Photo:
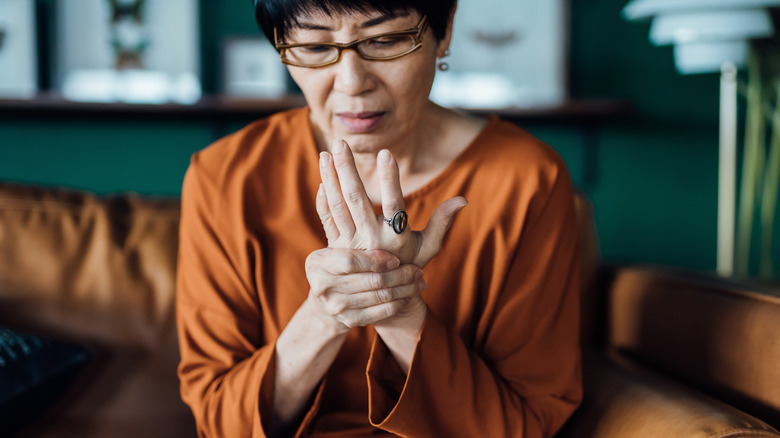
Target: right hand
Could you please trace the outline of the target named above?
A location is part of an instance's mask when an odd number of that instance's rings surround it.
[[[443,201],[434,211],[423,231],[408,228],[398,235],[383,220],[392,216],[395,212],[405,208],[397,162],[389,150],[379,151],[377,158],[377,170],[383,215],[379,216],[374,214],[373,206],[358,172],[352,152],[344,140],[336,139],[333,143],[333,153],[322,152],[320,156],[320,168],[322,183],[316,196],[316,207],[328,240],[328,248],[381,249],[394,254],[404,263],[412,263],[422,268],[440,251],[444,238],[456,213],[467,204],[466,198],[459,196]]]
[[[324,321],[339,332],[346,333],[353,327],[371,325],[401,313],[410,298],[416,296],[427,287],[421,270],[418,266],[411,264],[400,265],[398,258],[386,251],[324,248],[313,252],[307,257],[305,268],[310,287],[309,299],[315,303]]]

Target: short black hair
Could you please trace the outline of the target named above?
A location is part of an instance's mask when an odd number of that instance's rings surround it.
[[[322,12],[328,15],[353,12],[362,13],[377,11],[383,14],[392,14],[412,11],[416,11],[421,15],[427,15],[429,24],[437,40],[441,40],[446,34],[449,19],[457,0],[254,0],[255,16],[258,25],[270,42],[274,43],[274,28],[277,28],[278,37],[283,38],[287,31],[297,23],[297,18],[308,13]]]

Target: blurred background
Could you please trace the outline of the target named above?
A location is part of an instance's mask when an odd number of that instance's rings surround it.
[[[178,196],[190,155],[220,137],[272,112],[302,104],[275,53],[256,28],[250,0],[67,0],[0,0],[0,57],[0,181],[78,188],[102,194],[130,191],[156,196]],[[502,72],[530,69],[517,83],[502,84],[500,77],[484,82],[517,89],[515,102],[453,100],[447,103],[468,108],[476,113],[498,113],[532,132],[555,148],[564,157],[574,181],[593,201],[603,257],[607,262],[644,262],[711,271],[716,267],[720,74],[680,75],[675,68],[673,46],[656,47],[648,41],[651,21],[630,22],[621,15],[628,0],[504,1],[508,8],[518,8],[516,14],[477,17],[472,13],[474,0],[463,0],[455,29],[488,20],[493,33],[473,33],[499,51],[518,51],[502,58],[527,61],[495,64],[489,69]],[[469,49],[452,54],[449,83],[484,77],[492,71],[468,71]],[[524,52],[519,44],[530,41],[535,53]],[[511,21],[525,11],[535,19]],[[498,88],[480,94],[507,95]],[[13,55],[13,50],[28,50],[24,55]]]

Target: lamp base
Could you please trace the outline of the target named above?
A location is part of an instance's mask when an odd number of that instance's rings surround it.
[[[718,274],[725,276],[732,276],[734,271],[734,250],[736,214],[735,210],[736,200],[736,154],[737,132],[737,68],[733,63],[725,62],[721,68],[720,107],[720,127],[718,209],[717,270]]]

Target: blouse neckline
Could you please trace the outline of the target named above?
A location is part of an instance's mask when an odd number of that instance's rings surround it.
[[[488,121],[470,143],[442,170],[432,178],[428,182],[412,192],[404,194],[404,201],[408,209],[408,204],[424,196],[437,187],[459,168],[461,164],[469,159],[469,156],[475,153],[477,146],[490,131],[492,131],[494,126],[500,123],[500,119],[495,115],[488,115]],[[317,147],[312,126],[309,117],[310,108],[307,105],[301,112],[306,122],[306,133],[309,144],[307,148],[313,151],[312,156],[316,157],[315,162],[315,169],[319,169],[318,163],[320,152]],[[382,206],[373,205],[375,209]]]

